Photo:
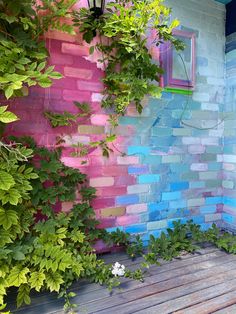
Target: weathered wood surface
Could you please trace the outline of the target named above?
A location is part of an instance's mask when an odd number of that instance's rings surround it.
[[[180,314],[236,314],[236,256],[227,254],[213,247],[207,247],[200,250],[192,255],[185,255],[170,262],[163,261],[161,267],[156,266],[152,266],[145,276],[145,280],[143,283],[134,281],[127,279],[122,279],[122,283],[120,289],[115,289],[111,296],[105,287],[83,281],[74,284],[71,290],[75,291],[78,295],[72,300],[79,305],[77,313],[118,314],[139,313],[147,314],[151,313],[160,314],[167,314],[171,313]],[[32,296],[32,301],[31,305],[23,307],[16,311],[10,301],[12,311],[17,314],[63,314],[63,300],[58,300],[55,294],[41,293],[42,294],[34,293]],[[140,258],[134,262],[130,261],[124,253],[117,253],[103,256],[104,260],[108,263],[113,263],[117,261],[133,269],[137,268],[142,259]],[[13,292],[10,300],[14,299],[15,294]]]

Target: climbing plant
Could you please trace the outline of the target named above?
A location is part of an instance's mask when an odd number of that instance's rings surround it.
[[[170,21],[170,17],[171,9],[163,5],[164,0],[137,0],[133,1],[125,0],[117,0],[106,4],[106,12],[98,18],[95,19],[92,12],[85,8],[81,8],[78,12],[73,12],[75,26],[79,26],[79,31],[83,33],[83,37],[86,42],[90,43],[97,34],[101,40],[89,49],[92,54],[95,49],[101,53],[101,58],[99,61],[104,63],[105,72],[105,76],[103,80],[105,86],[102,104],[103,108],[113,108],[116,113],[124,115],[127,108],[131,103],[135,104],[137,111],[142,113],[142,99],[147,95],[159,98],[161,95],[161,89],[158,84],[163,71],[159,64],[153,61],[150,51],[149,46],[158,46],[164,41],[170,41],[178,49],[184,48],[181,42],[173,37],[172,30],[180,24],[177,20]],[[147,42],[150,34],[154,34],[152,42]]]

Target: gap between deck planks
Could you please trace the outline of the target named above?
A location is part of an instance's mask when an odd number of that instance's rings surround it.
[[[180,259],[169,262],[164,262],[164,265],[160,267],[151,267],[150,271],[147,275],[144,283],[127,280],[122,284],[123,292],[116,289],[111,297],[105,288],[98,285],[82,283],[80,289],[76,283],[74,290],[78,289],[78,295],[75,299],[75,303],[81,304],[77,313],[95,313],[104,314],[117,313],[121,314],[130,313],[153,313],[157,314],[172,313],[179,310],[178,314],[193,313],[199,314],[206,313],[213,313],[205,310],[211,307],[216,311],[224,307],[231,306],[235,299],[232,292],[236,287],[236,256],[230,255],[211,247],[201,250],[202,255],[192,255],[184,256]],[[62,300],[52,299],[46,295],[40,295],[36,298],[34,298],[32,304],[17,311],[18,314],[50,314],[48,313],[62,314]],[[105,260],[111,262],[118,261],[125,264],[131,264],[123,254],[115,254],[110,257],[105,257]],[[216,297],[219,297],[223,307],[217,305]],[[132,267],[136,267],[134,262]],[[221,314],[225,314],[228,312],[222,312]],[[201,312],[203,308],[205,312]]]

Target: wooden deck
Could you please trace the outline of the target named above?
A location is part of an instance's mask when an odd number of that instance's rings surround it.
[[[74,298],[74,302],[80,304],[77,313],[119,314],[132,313],[149,314],[147,313],[164,314],[170,313],[181,314],[204,314],[208,313],[223,314],[236,314],[236,256],[227,254],[224,252],[212,247],[208,247],[198,251],[193,255],[186,255],[174,260],[170,262],[163,262],[161,267],[153,266],[146,275],[143,283],[126,279],[122,279],[122,284],[120,288],[113,291],[111,296],[106,288],[98,285],[84,282],[76,283],[73,288],[79,295]],[[35,294],[32,299],[32,304],[15,311],[12,306],[13,312],[19,314],[63,314],[63,301],[57,299],[54,294],[44,294]],[[105,261],[113,263],[117,261],[134,269],[140,263],[140,259],[133,262],[127,259],[126,255],[122,253],[117,253],[104,256]]]

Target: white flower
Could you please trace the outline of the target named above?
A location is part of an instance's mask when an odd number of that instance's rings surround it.
[[[120,264],[121,263],[116,262],[113,266],[112,264],[112,269],[111,271],[114,276],[124,276],[125,272],[125,266]]]

